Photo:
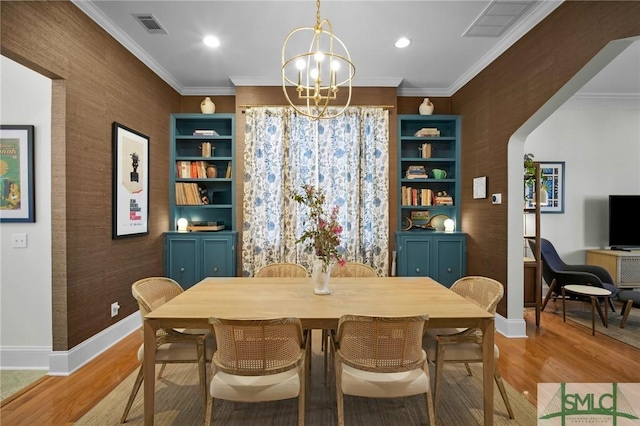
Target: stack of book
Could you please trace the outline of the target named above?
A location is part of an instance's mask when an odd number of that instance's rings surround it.
[[[193,131],[193,136],[218,136],[218,133],[214,130],[202,130],[198,129]]]
[[[206,231],[217,231],[224,230],[225,226],[223,222],[194,222],[188,225],[187,230],[191,232]]]
[[[421,128],[421,129],[417,131],[414,135],[414,136],[419,137],[439,137],[440,135],[440,131],[436,128]]]
[[[439,195],[435,197],[435,205],[453,205],[453,200],[451,196],[447,195]]]
[[[416,165],[411,165],[413,166],[409,166],[406,172],[406,178],[409,179],[423,179],[428,178],[426,171],[424,166]]]

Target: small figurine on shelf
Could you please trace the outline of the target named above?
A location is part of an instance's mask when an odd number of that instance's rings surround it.
[[[202,202],[202,204],[206,204],[204,205],[210,204],[210,201],[208,195],[207,188],[203,186],[199,185],[198,186],[198,192]]]

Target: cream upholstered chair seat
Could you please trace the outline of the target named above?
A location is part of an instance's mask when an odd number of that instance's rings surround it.
[[[158,329],[156,333],[156,350],[155,363],[163,365],[158,374],[159,379],[162,374],[167,363],[197,363],[200,382],[201,397],[203,405],[203,413],[206,406],[206,362],[212,359],[215,348],[215,342],[208,329]],[[172,279],[164,277],[150,277],[139,280],[132,284],[132,294],[138,303],[139,308],[143,321],[145,315],[183,292],[182,287]],[[132,390],[120,421],[124,424],[144,378],[144,344],[139,347],[137,354],[138,359],[141,364]]]
[[[427,315],[408,317],[375,317],[355,315],[346,315],[340,318],[336,332],[332,334],[332,343],[335,362],[336,398],[339,425],[344,426],[344,413],[343,394],[373,398],[394,398],[420,394],[425,394],[427,413],[429,424],[435,426],[435,420],[426,355],[421,346],[421,341],[425,324],[429,320]]]
[[[206,417],[206,424],[210,425],[214,416],[214,401],[218,399],[240,402],[263,402],[294,398],[298,397],[298,426],[304,426],[306,389],[305,359],[310,339],[305,339],[300,320],[295,318],[283,318],[267,320],[237,320],[210,318],[210,323],[216,338],[217,349],[212,360],[212,378],[210,383]]]
[[[460,328],[438,329],[425,329],[422,343],[429,360],[435,362],[436,368],[434,394],[435,411],[437,416],[439,396],[444,364],[449,363],[464,363],[467,369],[468,374],[472,375],[468,363],[483,363],[482,336],[481,330]],[[470,276],[459,279],[451,286],[451,290],[471,301],[494,315],[496,308],[503,295],[503,285],[497,281],[486,277]],[[495,361],[494,374],[494,379],[498,387],[510,417],[515,418],[501,377],[497,367],[497,362],[499,358],[499,351],[498,346],[494,344],[494,357]]]
[[[307,269],[303,266],[298,264],[290,263],[273,263],[265,266],[259,269],[255,273],[255,277],[307,277],[308,273]]]

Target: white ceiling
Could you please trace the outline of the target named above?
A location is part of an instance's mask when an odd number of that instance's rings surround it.
[[[397,87],[400,96],[450,96],[557,7],[562,1],[499,0],[495,1],[475,0],[378,1],[324,0],[321,5],[321,19],[330,19],[335,34],[346,44],[356,68],[354,86],[374,86]],[[313,0],[255,1],[169,1],[161,0],[117,1],[73,0],[75,4],[119,41],[182,95],[218,95],[235,94],[235,86],[281,86],[281,51],[283,42],[290,31],[298,27],[313,27],[316,17],[316,4]],[[584,88],[592,92],[619,92],[640,94],[640,48],[627,50],[615,60],[621,63],[599,82],[595,79]],[[479,22],[490,25],[474,31],[485,31],[510,19],[514,21],[499,37],[462,37],[482,13],[495,11],[496,3],[507,10],[525,11],[515,18],[493,14]],[[168,34],[150,34],[132,15],[151,13]],[[222,45],[216,49],[207,48],[201,41],[208,34],[217,35]],[[393,42],[401,36],[409,37],[413,42],[407,49],[396,49]]]

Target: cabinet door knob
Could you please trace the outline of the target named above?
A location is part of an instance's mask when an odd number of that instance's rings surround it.
[[[420,273],[420,269],[418,268],[416,268],[416,273]]]
[[[218,272],[218,267],[214,267],[213,270],[213,272]]]
[[[180,272],[184,272],[185,268],[183,266],[180,270]]]
[[[450,267],[448,267],[447,270],[450,274],[452,272],[452,268]]]

